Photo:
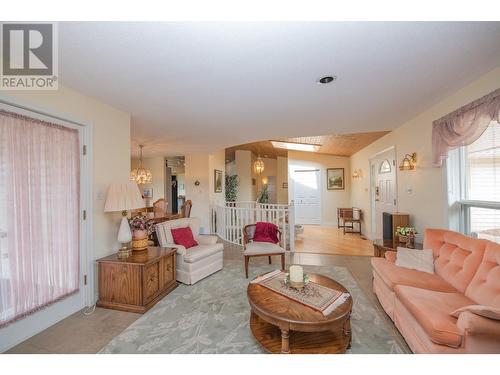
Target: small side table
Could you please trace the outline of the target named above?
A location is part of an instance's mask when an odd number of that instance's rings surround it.
[[[177,287],[176,276],[176,248],[148,247],[148,249],[140,251],[133,251],[132,255],[125,259],[118,259],[116,254],[97,260],[99,280],[99,299],[96,306],[100,307],[138,313],[144,313],[170,292]]]
[[[384,257],[386,252],[389,251],[397,251],[397,247],[402,246],[400,247],[404,247],[404,245],[399,243],[392,240],[375,239],[374,241],[373,239],[374,255],[376,257]],[[423,249],[423,244],[421,243],[414,243],[414,244],[413,248],[419,250]]]

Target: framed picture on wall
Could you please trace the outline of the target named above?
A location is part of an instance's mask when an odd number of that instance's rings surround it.
[[[153,188],[144,188],[143,190],[143,194],[144,198],[153,198]]]
[[[222,191],[222,171],[220,170],[216,170],[215,168],[214,173],[214,192],[217,193],[221,193]]]
[[[344,190],[345,188],[344,173],[344,168],[328,168],[327,171],[327,189],[330,190]]]

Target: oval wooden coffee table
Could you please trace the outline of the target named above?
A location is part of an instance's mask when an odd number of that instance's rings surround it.
[[[266,350],[272,353],[291,353],[314,354],[344,353],[350,346],[351,339],[350,318],[353,303],[351,295],[328,316],[324,316],[321,312],[299,303],[256,283],[250,283],[247,289],[247,294],[251,309],[250,325],[253,335]],[[341,284],[325,276],[317,274],[309,274],[309,280],[324,286],[344,292],[348,292]]]

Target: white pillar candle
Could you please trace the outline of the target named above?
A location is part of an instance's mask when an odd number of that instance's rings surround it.
[[[295,282],[303,282],[303,270],[302,266],[296,265],[291,265],[289,271],[290,277],[290,281]]]

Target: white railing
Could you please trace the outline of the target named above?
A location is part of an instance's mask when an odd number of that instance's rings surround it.
[[[282,204],[272,204],[252,202],[225,202],[213,204],[211,210],[211,232],[231,243],[243,245],[243,229],[246,225],[255,223],[259,221],[267,222],[271,222],[277,225],[282,234],[282,239],[281,246],[288,250],[294,251],[294,243],[295,233],[293,204],[288,205]]]

